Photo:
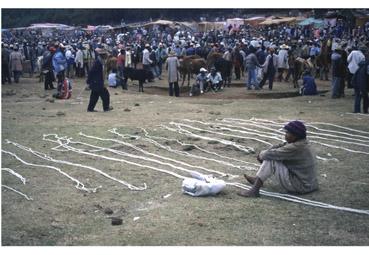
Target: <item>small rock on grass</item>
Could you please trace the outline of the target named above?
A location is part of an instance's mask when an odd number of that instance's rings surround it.
[[[192,145],[188,145],[183,147],[183,151],[190,151],[196,148]]]
[[[123,221],[121,218],[113,217],[111,219],[111,224],[114,225],[122,225]]]
[[[110,208],[105,208],[104,211],[104,213],[109,215],[113,214],[113,210]]]

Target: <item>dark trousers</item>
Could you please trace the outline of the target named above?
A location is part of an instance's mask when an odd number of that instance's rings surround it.
[[[353,74],[351,74],[348,70],[347,72],[347,88],[353,88],[353,86],[352,82]]]
[[[83,65],[83,75],[87,76],[89,71],[89,67],[88,62],[84,62]]]
[[[13,74],[15,83],[18,83],[19,82],[20,74],[21,76],[21,71],[13,71]]]
[[[239,66],[235,66],[234,68],[236,79],[236,80],[240,80],[241,76],[241,67]]]
[[[339,97],[345,97],[345,79],[343,76],[341,80],[340,79],[339,93]]]
[[[2,72],[1,70],[2,74],[2,84],[6,83],[7,81],[10,85],[11,84],[11,80],[9,66],[8,64],[2,64]]]
[[[354,88],[355,90],[355,95],[354,112],[356,113],[360,113],[361,99],[363,100],[363,113],[368,113],[369,101],[368,95],[368,91],[364,91],[359,88]]]
[[[172,82],[174,83],[169,83],[169,96],[173,96],[173,84],[174,86],[174,95],[177,97],[179,97],[179,87],[178,82]]]
[[[54,79],[54,76],[53,71],[50,71],[45,74],[44,87],[45,90],[52,89],[54,89],[53,83]]]
[[[261,89],[263,87],[267,79],[268,79],[269,83],[269,88],[271,91],[273,87],[274,75],[275,77],[275,72],[267,72],[269,73],[265,73],[262,80],[259,85]]]
[[[67,65],[66,76],[69,78],[74,78],[73,71],[74,71],[74,67],[73,64],[69,64]]]
[[[99,98],[100,96],[102,101],[103,106],[103,110],[105,111],[109,110],[110,100],[110,95],[108,90],[105,87],[98,90],[91,90],[90,98],[89,103],[87,110],[89,111],[93,111]]]

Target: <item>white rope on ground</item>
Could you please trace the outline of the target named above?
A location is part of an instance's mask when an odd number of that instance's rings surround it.
[[[274,137],[278,140],[282,139],[283,135],[283,134],[281,131],[280,134],[276,134],[275,130],[271,128],[268,128],[269,130],[273,132],[273,133],[259,130],[252,128],[248,128],[242,125],[250,125],[258,127],[260,126],[250,123],[243,123],[227,121],[219,120],[216,119],[215,121],[219,121],[214,123],[215,124],[221,126],[234,127],[239,128],[243,130],[246,130],[250,132],[250,134],[253,134],[268,138],[270,138],[270,136],[276,136]],[[237,125],[229,125],[231,124],[239,124]]]
[[[187,178],[183,176],[173,172],[155,167],[150,166],[137,163],[123,159],[119,159],[106,156],[92,153],[79,149],[72,147],[67,144],[71,143],[70,138],[60,137],[58,135],[54,134],[47,134],[49,135],[44,135],[44,136],[43,140],[48,141],[59,144],[59,146],[63,147],[68,150],[77,153],[91,156],[105,159],[113,161],[126,163],[132,165],[157,171],[169,174],[178,178],[184,179]],[[48,136],[54,136],[56,140],[53,140],[46,138]],[[102,147],[95,146],[91,146],[96,147],[103,149]],[[108,148],[107,148],[103,148],[106,150],[112,150]],[[63,144],[62,140],[66,140],[65,144],[64,142]]]
[[[338,162],[339,160],[336,158],[326,158],[316,155],[316,158],[323,161],[334,161]]]
[[[351,140],[351,141],[346,141],[328,138],[323,137],[319,136],[310,135],[309,138],[309,140],[316,139],[326,140],[331,141],[349,144],[354,145],[369,147],[369,144],[358,143],[354,142],[353,141],[369,142],[369,140],[367,141],[365,141],[360,139],[341,137],[338,138],[342,139]],[[236,129],[226,128],[220,128],[223,130],[227,130],[232,132],[236,132],[243,133],[248,131],[244,131]],[[279,141],[285,141],[281,138],[279,138],[275,136],[271,136],[263,135],[263,137],[265,137],[278,140]],[[315,134],[324,135],[332,137],[339,137],[334,135],[326,134],[321,134],[314,132],[309,132],[309,131],[306,133],[311,134]],[[221,125],[223,124],[209,123],[202,123],[205,125],[208,124]],[[243,128],[241,127],[232,125],[228,125],[228,126],[232,127]],[[250,133],[251,135],[251,132],[247,132]],[[256,133],[253,134],[257,135]]]
[[[98,188],[86,188],[84,184],[78,180],[72,177],[66,173],[64,172],[59,168],[53,166],[47,165],[35,164],[27,162],[16,155],[16,154],[2,149],[2,152],[6,154],[10,155],[17,159],[19,161],[26,165],[44,168],[47,168],[55,170],[65,176],[69,179],[76,183],[75,188],[77,188],[79,190],[85,191],[90,193],[91,192],[96,192]]]
[[[176,154],[188,157],[199,159],[206,160],[228,165],[228,167],[232,165],[227,162],[226,162],[197,155],[186,152],[173,149],[169,146],[166,146],[152,139],[147,137],[142,137],[141,139],[150,143],[157,147],[168,151]],[[201,169],[202,169],[208,172],[211,172],[219,174],[222,178],[223,177],[235,178],[239,176],[214,170],[210,170],[206,168],[199,166],[192,166]],[[119,136],[123,135],[116,131],[116,129],[114,130],[109,130],[109,132],[113,133]],[[143,127],[142,129],[146,136],[147,132]]]
[[[337,149],[340,149],[354,153],[363,154],[365,154],[369,155],[369,152],[357,150],[355,150],[341,146],[340,146],[329,144],[324,143],[313,140],[314,138],[317,139],[327,140],[329,138],[314,137],[313,135],[313,139],[309,139],[310,143],[315,143],[324,146]],[[276,122],[268,120],[261,120],[266,122],[259,125],[271,125],[275,126],[280,127],[279,124],[265,124],[268,123],[276,123]],[[345,141],[336,140],[334,141],[340,142],[344,142],[349,143]],[[350,144],[355,144],[351,142]],[[257,120],[259,120],[258,118]],[[332,140],[331,138],[330,140]]]
[[[255,152],[253,148],[240,145],[234,142],[222,139],[220,139],[213,137],[202,136],[197,134],[195,134],[188,130],[182,128],[182,126],[192,129],[196,129],[195,130],[208,132],[208,131],[197,128],[186,124],[174,122],[170,122],[170,124],[176,126],[177,128],[178,129],[169,128],[168,126],[162,125],[160,126],[170,131],[177,132],[183,134],[187,136],[195,137],[206,140],[211,141],[216,141],[225,145],[229,145],[247,153],[253,153]],[[210,130],[209,131],[209,133],[217,133],[223,135],[229,136],[229,135],[222,133],[214,132]],[[245,137],[239,136],[233,136],[239,138],[243,138]]]
[[[24,197],[28,200],[30,201],[34,199],[33,198],[28,196],[25,194],[13,188],[6,185],[4,185],[2,184],[1,186],[14,192]]]
[[[308,131],[308,134],[331,137],[333,138],[337,138],[354,141],[362,142],[366,143],[365,142],[369,143],[369,137],[359,135],[355,135],[343,132],[338,132],[347,136],[335,135],[323,133],[314,132],[312,131]],[[243,122],[242,125],[252,125],[256,126],[260,128],[261,127],[260,125]],[[307,127],[310,127],[317,130],[320,128],[307,124]],[[281,128],[285,123],[279,125],[269,124],[266,125],[272,125]],[[232,121],[227,120],[226,122],[241,124],[240,122]],[[272,131],[276,132],[278,131],[271,128],[267,128]],[[354,137],[365,138],[363,139],[357,139],[352,137]],[[279,131],[278,132],[278,133],[283,134],[283,132]],[[234,127],[240,128],[242,128],[238,126],[236,126]],[[262,128],[265,128],[265,126],[262,126]],[[256,131],[255,129],[255,132],[259,132],[261,131]],[[221,120],[222,122],[225,120]],[[326,131],[330,131],[332,130],[328,130]],[[348,136],[352,136],[350,137],[346,137]],[[265,123],[262,124],[265,125]],[[266,133],[269,134],[271,133]]]
[[[189,167],[199,169],[201,169],[205,171],[218,174],[223,177],[229,175],[224,173],[214,170],[198,166],[196,166],[180,161],[170,158],[166,157],[146,151],[132,144],[120,140],[112,139],[101,138],[99,137],[86,135],[81,132],[80,131],[79,135],[92,139],[94,139],[102,141],[110,141],[115,143],[122,144],[126,146],[134,149],[146,155],[148,155],[162,159],[166,160]],[[191,170],[180,167],[160,161],[154,161],[157,163],[170,166],[173,168],[184,171],[189,172],[193,172],[195,171]],[[108,131],[119,136],[119,134],[116,130],[115,128]],[[134,155],[132,154],[126,154],[129,155]]]
[[[218,126],[216,127],[212,127],[210,128],[217,129],[230,131],[234,131],[234,129],[226,128],[227,127],[234,127],[234,125],[229,125],[220,123],[210,122],[205,122],[194,120],[184,119],[183,121],[189,122],[192,123],[199,123],[203,125],[210,126]],[[245,134],[250,134],[265,138],[271,138],[270,135],[266,135],[260,134],[254,130],[253,131],[255,132],[246,131],[242,130],[238,130],[236,131]],[[268,145],[272,145],[272,144],[263,140],[258,139],[253,137],[244,137],[244,139],[254,140],[262,143]],[[276,140],[282,141],[284,140],[278,137],[275,137]]]
[[[13,175],[20,179],[23,184],[25,185],[26,181],[26,178],[25,178],[21,175],[13,170],[9,168],[2,168],[2,170],[8,172]]]
[[[319,207],[339,210],[358,213],[365,214],[369,215],[369,210],[365,210],[355,209],[344,207],[339,207],[332,205],[324,203],[314,201],[301,198],[295,196],[276,193],[261,191],[263,195],[282,199],[293,202],[298,203]],[[92,156],[95,156],[106,159],[123,162],[134,165],[152,169],[160,172],[164,172],[178,178],[184,179],[184,177],[172,172],[164,170],[149,166],[139,164],[129,161],[121,159],[112,158],[83,151],[79,149],[75,149],[67,144],[61,142],[59,137],[55,137],[59,139],[58,141],[55,141],[47,139],[47,140],[58,143],[65,148],[75,152]],[[228,183],[228,185],[232,185],[240,188],[247,189],[246,185],[240,184]],[[65,139],[69,142],[70,142],[70,139]]]
[[[263,190],[260,190],[260,194],[264,195],[264,196],[277,198],[288,201],[301,204],[317,207],[328,209],[332,209],[336,210],[349,212],[361,214],[369,215],[369,210],[357,209],[346,207],[337,206],[329,204],[306,199],[291,195],[272,192],[268,192]],[[234,186],[245,190],[249,190],[251,187],[247,185],[239,183],[225,183],[230,186]]]
[[[145,190],[147,187],[145,183],[143,187],[138,187],[128,183],[128,182],[121,180],[111,176],[108,174],[96,168],[89,166],[71,162],[63,160],[58,160],[40,152],[33,150],[34,149],[19,144],[8,140],[6,140],[7,143],[13,145],[18,148],[31,153],[36,156],[42,159],[56,163],[66,164],[67,165],[79,167],[91,170],[100,174],[107,178],[117,182],[123,185],[128,187],[131,190],[138,191]]]
[[[345,114],[358,116],[369,117],[369,114],[358,113],[354,113],[346,112]]]
[[[278,198],[289,201],[297,203],[319,207],[339,210],[358,213],[365,214],[369,215],[369,210],[362,210],[343,207],[339,207],[332,205],[324,203],[314,201],[301,198],[295,196],[276,193],[261,191],[262,195]],[[121,159],[112,158],[83,151],[79,149],[75,149],[67,144],[63,143],[59,140],[55,141],[47,139],[47,140],[58,143],[65,148],[75,152],[92,156],[95,156],[106,159],[123,162],[151,169],[169,174],[178,178],[184,179],[184,177],[172,172],[164,170],[149,166],[139,164],[129,161]],[[240,188],[247,189],[245,185],[241,184],[237,184],[228,183],[228,185],[232,185]],[[69,142],[70,142],[70,139],[65,139]],[[61,138],[55,137],[59,139]]]
[[[313,125],[323,125],[330,126],[338,128],[349,131],[363,134],[367,134],[368,136],[369,132],[368,131],[364,131],[356,129],[350,128],[343,126],[338,125],[330,123],[320,122],[312,122],[307,125],[315,128],[318,130],[320,130],[328,132],[343,133],[347,135],[351,135],[348,133],[342,132],[333,130],[319,129]],[[280,117],[280,119],[285,121],[289,121],[290,120],[284,119]]]
[[[147,131],[146,130],[142,128],[142,129],[145,133],[145,137],[152,139],[156,139],[160,140],[171,141],[175,142],[181,145],[182,146],[192,146],[201,151],[207,154],[215,155],[215,156],[226,159],[239,162],[244,164],[251,165],[259,167],[261,165],[259,164],[253,163],[222,155],[215,152],[209,151],[195,144],[187,143],[182,142],[177,139],[172,139],[164,137],[155,136],[149,135]],[[203,159],[207,160],[217,162],[224,165],[230,166],[236,168],[248,170],[252,170],[253,171],[258,169],[258,168],[240,165],[235,165],[229,162],[219,160],[211,158],[206,157]],[[192,156],[193,154],[187,153]]]
[[[255,126],[255,127],[267,130],[274,132],[276,132],[282,135],[285,133],[279,130],[276,130],[267,126],[268,125],[262,125],[261,127],[260,123],[255,121],[251,119],[248,120],[231,118],[223,118],[225,119],[217,120],[218,121],[230,123],[234,123],[251,126]],[[258,130],[258,132],[262,132],[260,131]],[[280,126],[279,124],[278,126]]]

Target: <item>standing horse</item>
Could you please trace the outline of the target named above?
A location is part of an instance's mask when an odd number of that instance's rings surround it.
[[[327,41],[323,41],[320,54],[317,57],[316,62],[318,69],[319,67],[319,72],[320,80],[323,80],[323,76],[326,78],[324,78],[327,82],[328,80],[328,76],[330,64],[330,53],[329,48],[327,45]]]

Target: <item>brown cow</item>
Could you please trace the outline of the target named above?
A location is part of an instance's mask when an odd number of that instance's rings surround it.
[[[115,57],[111,55],[109,55],[106,60],[105,62],[106,74],[107,75],[106,78],[109,75],[110,71],[114,69],[117,70],[118,66],[117,65],[117,57]]]
[[[193,56],[188,56],[182,57],[184,58],[180,60],[180,64],[179,71],[182,77],[182,85],[183,87],[186,78],[186,74],[188,77],[188,87],[190,84],[190,80],[191,76],[193,73],[197,74],[202,67],[206,68],[206,63],[205,59],[201,58],[197,55],[191,55]]]

